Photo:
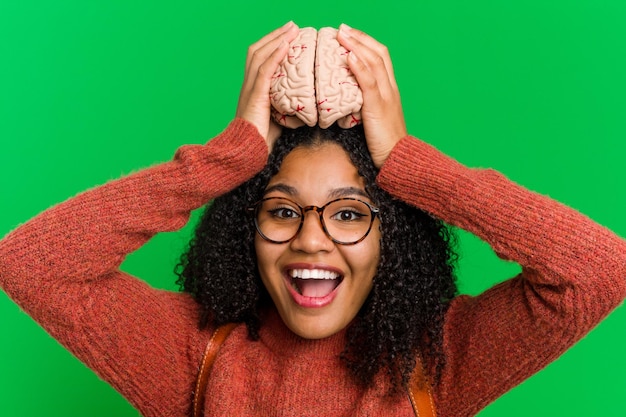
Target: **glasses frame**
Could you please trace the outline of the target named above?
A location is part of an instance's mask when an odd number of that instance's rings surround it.
[[[265,240],[271,243],[278,244],[282,244],[287,243],[295,239],[299,234],[304,224],[305,216],[308,211],[313,211],[317,213],[319,221],[326,236],[332,241],[337,244],[344,245],[354,245],[359,243],[365,239],[370,233],[373,224],[379,213],[379,209],[371,204],[357,198],[347,197],[335,199],[326,203],[322,206],[309,205],[303,207],[291,199],[282,197],[268,197],[262,199],[245,209],[253,217],[256,230],[259,235]],[[340,201],[357,201],[364,204],[369,208],[371,215],[371,220],[367,231],[361,238],[354,242],[343,242],[336,239],[330,235],[325,224],[323,214],[325,208],[334,203]],[[285,200],[295,205],[300,211],[300,223],[296,231],[292,237],[286,240],[278,241],[270,239],[262,232],[258,223],[258,209],[266,200]]]

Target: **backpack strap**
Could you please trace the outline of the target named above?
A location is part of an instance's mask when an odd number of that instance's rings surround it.
[[[214,361],[221,346],[230,333],[237,325],[237,323],[227,323],[217,328],[210,339],[206,347],[202,360],[197,380],[192,402],[193,406],[193,417],[201,417],[203,411],[204,401],[209,374]]]
[[[201,364],[192,401],[193,409],[193,417],[201,417],[203,409],[206,390],[209,375],[214,361],[221,346],[230,333],[238,325],[235,323],[227,323],[217,328],[210,339],[206,347]],[[429,382],[424,378],[422,363],[418,356],[416,365],[409,383],[408,392],[410,401],[416,417],[436,417],[436,413]]]
[[[416,417],[435,417],[437,416],[432,395],[430,384],[427,378],[425,378],[422,363],[419,355],[416,360],[416,364],[409,382],[408,391],[409,398]]]

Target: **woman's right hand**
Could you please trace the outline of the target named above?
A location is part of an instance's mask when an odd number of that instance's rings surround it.
[[[270,152],[282,129],[271,120],[270,105],[271,107],[269,95],[271,80],[278,66],[288,52],[289,43],[295,39],[299,32],[297,24],[290,22],[265,36],[249,47],[246,62],[244,79],[237,108],[236,117],[242,118],[255,125],[267,143]]]

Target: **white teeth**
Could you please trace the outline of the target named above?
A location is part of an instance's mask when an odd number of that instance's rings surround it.
[[[340,277],[338,273],[326,270],[318,269],[294,269],[289,271],[289,275],[293,278],[306,279],[336,279]]]

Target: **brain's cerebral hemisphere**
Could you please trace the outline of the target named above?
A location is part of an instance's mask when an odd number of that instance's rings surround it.
[[[347,63],[348,51],[337,42],[337,30],[333,28],[323,28],[318,32],[313,28],[302,28],[297,38],[290,44],[287,56],[281,63],[273,77],[270,92],[273,117],[281,125],[293,128],[306,124],[313,127],[318,122],[321,128],[327,128],[336,121],[341,127],[347,128],[360,123],[360,110],[363,102],[361,91]]]

